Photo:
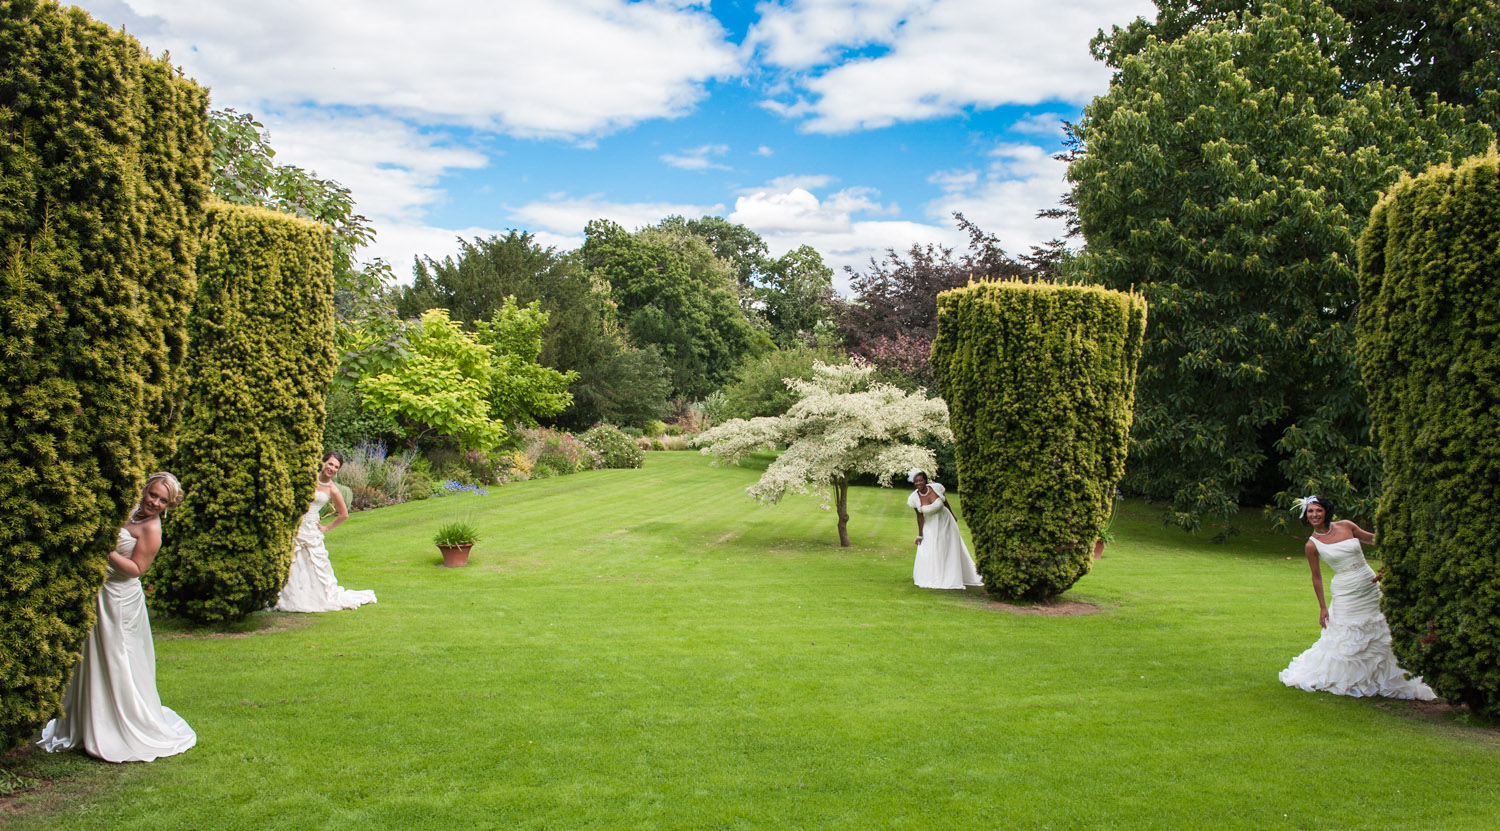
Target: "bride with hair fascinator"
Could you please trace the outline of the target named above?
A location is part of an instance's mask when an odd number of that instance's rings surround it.
[[[1320,609],[1319,624],[1323,631],[1317,641],[1278,675],[1287,686],[1351,696],[1384,696],[1394,698],[1430,700],[1436,697],[1430,687],[1401,668],[1391,648],[1391,638],[1387,622],[1380,610],[1379,576],[1366,563],[1361,543],[1375,544],[1375,536],[1349,520],[1333,520],[1333,504],[1324,496],[1312,495],[1296,500],[1303,524],[1310,525],[1312,534],[1305,546],[1313,587]],[[1325,603],[1320,563],[1327,565],[1336,572],[1330,583],[1332,604]]]
[[[915,468],[908,472],[908,481],[915,485],[907,503],[916,513],[918,535],[916,539],[917,550],[913,570],[914,583],[919,587],[941,589],[962,589],[983,584],[972,557],[964,543],[955,515],[946,498],[945,489],[941,484],[929,481],[926,472]]]

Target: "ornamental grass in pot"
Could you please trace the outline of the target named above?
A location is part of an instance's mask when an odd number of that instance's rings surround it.
[[[442,554],[444,567],[460,567],[466,565],[470,551],[480,538],[476,527],[465,518],[449,522],[439,527],[434,535],[433,540]],[[464,498],[464,493],[483,497],[489,493],[486,489],[452,480],[443,483],[434,495],[455,498]]]

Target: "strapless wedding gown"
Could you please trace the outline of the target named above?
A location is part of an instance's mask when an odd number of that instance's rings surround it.
[[[293,557],[288,578],[275,607],[280,612],[319,612],[352,609],[364,604],[376,602],[375,592],[371,590],[348,590],[340,586],[334,574],[319,523],[319,514],[330,498],[326,492],[319,490],[307,512],[302,517],[293,542]]]
[[[197,736],[180,716],[162,705],[156,688],[154,647],[143,589],[138,578],[125,576],[111,565],[96,601],[97,621],[84,642],[82,655],[73,672],[62,701],[63,715],[46,724],[39,745],[49,752],[75,748],[109,762],[148,761],[181,753],[195,745]],[[136,539],[122,528],[115,551],[128,558],[136,545]]]
[[[908,506],[921,512],[923,516],[922,540],[917,549],[913,570],[913,580],[918,587],[940,589],[963,589],[967,586],[979,586],[983,583],[952,514],[947,510],[944,486],[932,482],[928,487],[937,493],[938,498],[924,506],[919,495],[914,489],[908,497]]]
[[[1286,685],[1310,691],[1322,691],[1351,696],[1384,696],[1394,698],[1433,700],[1436,694],[1419,677],[1411,676],[1400,667],[1391,647],[1391,638],[1387,622],[1380,610],[1381,592],[1373,571],[1366,562],[1359,540],[1354,538],[1328,544],[1312,538],[1322,562],[1336,572],[1330,583],[1331,599],[1327,626],[1312,647],[1294,659],[1278,676]]]

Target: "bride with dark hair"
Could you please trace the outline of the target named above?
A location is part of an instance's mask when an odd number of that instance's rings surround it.
[[[1313,588],[1320,608],[1319,623],[1323,630],[1318,640],[1278,675],[1287,686],[1351,696],[1375,696],[1427,700],[1436,698],[1431,688],[1402,669],[1392,651],[1389,628],[1380,608],[1379,576],[1366,564],[1361,543],[1375,544],[1374,535],[1348,520],[1333,520],[1333,505],[1324,497],[1315,495],[1297,500],[1303,523],[1311,526],[1312,534],[1305,546]],[[1331,605],[1325,602],[1320,562],[1336,571],[1330,583]]]
[[[342,588],[335,576],[324,540],[325,534],[346,520],[348,513],[344,500],[333,480],[343,463],[343,456],[336,452],[326,452],[319,471],[313,502],[300,521],[293,539],[293,556],[287,580],[279,596],[275,609],[284,612],[323,612],[357,608],[361,605],[377,601],[373,590],[353,590]],[[335,511],[333,520],[326,525],[321,523],[321,510],[331,502]]]
[[[162,543],[161,517],[165,510],[181,503],[184,494],[175,476],[161,471],[148,478],[128,522],[119,530],[117,548],[108,554],[107,577],[96,598],[97,621],[84,642],[81,657],[68,684],[62,702],[63,715],[47,724],[39,743],[47,752],[76,748],[108,762],[148,761],[184,752],[196,744],[196,734],[175,712],[161,704],[156,685],[154,648],[141,577],[151,565]]]
[[[945,490],[941,484],[929,481],[925,471],[914,469],[908,473],[908,480],[915,486],[907,504],[915,510],[918,534],[916,541],[917,549],[913,571],[914,583],[919,587],[941,589],[961,589],[984,584],[964,542],[954,514],[946,499]]]

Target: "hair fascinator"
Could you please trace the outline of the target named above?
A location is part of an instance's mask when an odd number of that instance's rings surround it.
[[[1303,518],[1309,505],[1314,504],[1318,497],[1315,493],[1310,495],[1293,500],[1293,508],[1299,510],[1299,518]]]
[[[919,474],[925,475],[925,471],[919,468],[913,468],[908,472],[907,479],[908,483],[914,483],[915,477]]]

